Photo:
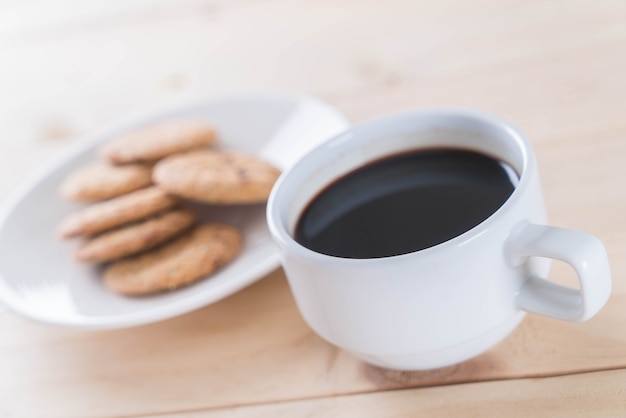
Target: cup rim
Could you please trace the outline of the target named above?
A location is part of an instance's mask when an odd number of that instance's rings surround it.
[[[282,173],[272,189],[268,200],[266,212],[267,222],[271,235],[280,248],[303,259],[318,263],[365,265],[430,255],[453,247],[460,247],[482,234],[499,218],[511,210],[527,187],[531,173],[535,168],[536,161],[532,147],[527,138],[508,121],[487,112],[457,107],[427,107],[396,112],[360,122],[351,126],[344,131],[328,139],[309,151],[287,170]],[[443,242],[427,248],[399,255],[371,258],[346,258],[320,253],[310,249],[297,242],[288,230],[281,216],[281,205],[286,205],[293,196],[285,196],[285,188],[297,173],[317,158],[341,143],[354,140],[359,133],[382,125],[392,126],[396,123],[415,118],[442,117],[470,118],[483,124],[498,128],[514,141],[520,153],[522,163],[518,183],[509,197],[499,208],[480,223],[467,231]]]

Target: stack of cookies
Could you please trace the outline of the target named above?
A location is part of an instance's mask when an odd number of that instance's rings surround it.
[[[79,261],[93,263],[107,263],[104,274],[104,283],[113,290],[127,295],[141,295],[169,290],[188,284],[208,275],[233,260],[242,249],[242,235],[235,226],[217,223],[197,224],[195,213],[180,206],[187,199],[214,205],[255,203],[265,202],[279,173],[278,169],[251,156],[215,149],[216,135],[215,129],[202,122],[191,120],[174,120],[145,127],[125,134],[105,144],[100,150],[100,160],[71,173],[60,188],[62,196],[75,202],[90,203],[87,207],[66,217],[59,226],[59,235],[64,238],[82,237],[84,241],[75,254]]]

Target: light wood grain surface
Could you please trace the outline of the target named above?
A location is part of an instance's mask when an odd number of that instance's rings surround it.
[[[596,318],[578,325],[530,315],[512,335],[488,353],[455,367],[420,373],[387,371],[363,364],[317,338],[299,316],[281,270],[228,299],[186,315],[159,323],[127,330],[88,332],[51,327],[26,321],[0,307],[0,417],[243,416],[263,417],[508,416],[626,416],[626,258],[626,163],[626,2],[622,0],[575,1],[468,1],[246,0],[114,1],[3,1],[0,11],[0,204],[31,171],[73,142],[119,118],[156,107],[242,92],[276,91],[313,94],[331,102],[355,121],[410,107],[451,105],[477,108],[501,115],[524,131],[536,147],[551,223],[592,232],[605,242],[611,262],[615,288],[607,306]],[[557,282],[572,283],[573,273],[559,264],[551,272]]]

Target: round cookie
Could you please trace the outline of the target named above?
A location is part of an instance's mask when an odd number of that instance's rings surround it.
[[[151,167],[144,165],[138,165],[114,166],[98,162],[81,168],[75,171],[68,176],[63,183],[60,190],[62,196],[73,201],[84,202],[90,202],[110,199],[148,186],[152,184],[151,175],[152,171]]]
[[[104,281],[107,286],[117,292],[130,295],[139,295],[169,290],[191,283],[213,272],[230,261],[240,252],[242,245],[242,237],[238,230],[231,226],[220,224],[205,224],[194,228],[174,241],[147,252],[114,262],[105,270]]]
[[[156,215],[145,220],[118,228],[104,233],[95,237],[80,247],[75,254],[77,259],[84,262],[101,262],[108,261],[149,249],[168,240],[191,226],[195,220],[195,216],[190,210],[179,209]]]
[[[80,235],[93,235],[112,228],[142,219],[156,213],[174,206],[178,203],[178,199],[169,195],[157,187],[152,186],[109,200],[91,205],[78,212],[69,215],[61,222],[58,232],[61,237],[67,238]]]
[[[203,150],[169,157],[161,161],[153,169],[153,180],[157,186],[172,194],[199,201],[215,204],[258,203],[266,201],[274,183],[280,174],[279,170],[267,163],[250,156],[227,151]]]
[[[205,147],[213,144],[216,139],[216,131],[204,122],[193,120],[172,120],[151,125],[131,131],[112,140],[101,147],[100,153],[105,159],[114,164],[124,164],[141,162],[146,163],[154,162],[168,155]]]

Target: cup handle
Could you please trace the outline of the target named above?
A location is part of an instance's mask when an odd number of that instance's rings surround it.
[[[584,321],[596,315],[608,300],[611,290],[611,275],[606,251],[601,241],[592,235],[578,231],[548,226],[525,223],[515,227],[505,244],[505,254],[509,263],[513,266],[521,266],[529,256],[538,256],[561,260],[571,265],[577,274],[580,286],[580,290],[559,285],[539,277],[529,277],[517,294],[516,301],[518,308],[525,311],[568,321]]]

